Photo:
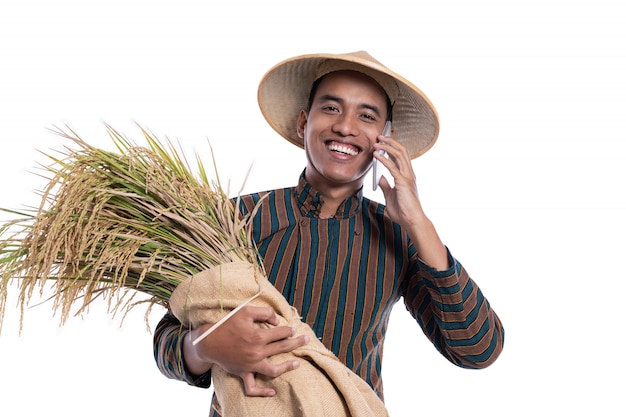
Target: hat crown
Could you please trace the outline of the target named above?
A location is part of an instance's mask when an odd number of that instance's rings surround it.
[[[399,92],[399,88],[394,78],[387,75],[390,71],[383,65],[372,57],[365,50],[346,54],[336,55],[334,59],[328,59],[320,63],[319,67],[315,74],[315,80],[332,72],[349,70],[362,73],[375,80],[386,92],[392,104],[397,100]]]

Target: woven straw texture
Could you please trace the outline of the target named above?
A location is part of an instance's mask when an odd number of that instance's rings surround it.
[[[350,70],[365,74],[376,80],[387,93],[393,105],[394,138],[404,145],[412,159],[420,156],[433,146],[439,134],[439,118],[434,106],[423,92],[408,80],[384,66],[365,51],[360,51],[344,54],[319,54],[303,55],[285,60],[271,68],[261,80],[258,91],[258,102],[263,115],[271,127],[287,140],[299,147],[303,147],[303,141],[298,135],[296,129],[298,116],[301,110],[306,108],[311,86],[314,81],[321,76],[335,71]]]

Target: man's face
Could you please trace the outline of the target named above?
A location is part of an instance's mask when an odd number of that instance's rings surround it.
[[[349,185],[353,188],[360,188],[365,175],[371,166],[373,158],[373,145],[382,131],[387,117],[387,100],[384,90],[372,79],[362,74],[349,71],[328,74],[321,82],[313,99],[309,112],[302,110],[298,122],[298,134],[303,138],[307,161],[306,178],[321,191],[326,187]]]

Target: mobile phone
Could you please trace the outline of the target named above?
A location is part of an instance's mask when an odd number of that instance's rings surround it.
[[[374,158],[373,165],[373,190],[375,191],[377,188],[379,183],[382,176],[383,167],[380,161]],[[391,121],[387,121],[385,125],[383,130],[382,135],[387,137],[391,135]],[[380,150],[379,153],[387,156],[385,151]]]

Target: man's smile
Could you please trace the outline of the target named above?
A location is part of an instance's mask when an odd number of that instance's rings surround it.
[[[346,155],[354,156],[358,155],[361,151],[361,149],[353,145],[332,141],[327,143],[327,149],[330,151]]]

